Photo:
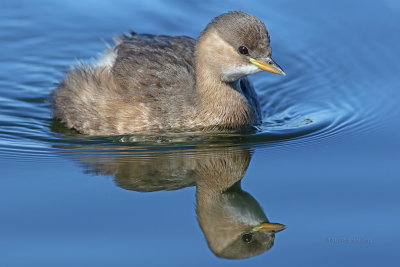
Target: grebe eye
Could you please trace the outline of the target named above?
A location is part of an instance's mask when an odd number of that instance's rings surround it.
[[[238,50],[239,50],[240,53],[244,55],[248,55],[248,50],[246,46],[240,46]]]
[[[250,243],[252,240],[252,234],[248,233],[242,235],[242,240],[247,243]]]

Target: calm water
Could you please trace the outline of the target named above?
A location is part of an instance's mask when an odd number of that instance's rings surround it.
[[[214,266],[250,265],[259,266],[395,266],[398,261],[400,185],[400,75],[400,4],[397,0],[373,1],[246,1],[239,3],[231,1],[106,1],[42,1],[2,0],[0,4],[0,266],[163,266],[167,265]],[[51,119],[49,96],[70,66],[80,59],[91,61],[105,48],[102,40],[110,42],[114,36],[131,29],[145,33],[197,36],[211,18],[230,10],[241,10],[255,15],[265,22],[271,34],[274,59],[283,67],[288,76],[282,77],[264,72],[251,76],[260,98],[265,120],[257,131],[233,135],[191,135],[87,137],[70,132]],[[259,218],[288,225],[287,229],[275,234],[274,246],[265,253],[243,260],[227,260],[213,255],[226,256],[234,250],[216,251],[222,242],[233,242],[240,232],[231,230],[234,225],[244,225],[248,218]],[[252,250],[243,247],[235,251],[235,257],[250,256]]]

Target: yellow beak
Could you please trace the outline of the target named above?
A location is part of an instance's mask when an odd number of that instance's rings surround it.
[[[279,65],[272,60],[272,58],[268,57],[266,58],[257,59],[251,58],[249,59],[252,64],[263,70],[282,75],[286,75],[285,73]]]
[[[283,230],[286,229],[286,226],[282,224],[278,223],[261,223],[253,228],[252,231],[265,231],[278,232]]]

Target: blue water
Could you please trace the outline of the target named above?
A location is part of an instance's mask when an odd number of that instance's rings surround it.
[[[400,4],[396,0],[373,1],[288,1],[155,1],[37,1],[8,0],[0,2],[0,266],[9,266],[218,266],[396,266],[399,236],[400,140],[398,136],[400,129],[400,54],[397,47],[400,42]],[[264,122],[257,130],[237,134],[94,137],[89,137],[69,131],[52,119],[49,94],[62,79],[69,67],[79,60],[92,61],[104,48],[104,42],[112,42],[112,38],[132,29],[141,33],[197,36],[212,18],[229,10],[241,10],[259,17],[266,25],[271,35],[273,56],[288,74],[284,77],[261,72],[251,77],[261,101]],[[227,181],[227,186],[233,186],[229,193],[237,199],[237,209],[250,214],[262,207],[269,221],[287,225],[287,229],[275,234],[275,244],[265,253],[243,260],[232,260],[216,257],[209,243],[219,239],[218,234],[208,235],[201,229],[219,222],[217,213],[208,216],[208,223],[198,221],[196,211],[204,215],[209,206],[199,206],[202,183],[217,188],[221,181]],[[242,187],[252,198],[236,187],[243,175]],[[235,221],[226,221],[223,225],[226,230]],[[217,202],[228,195],[223,193],[215,197]]]

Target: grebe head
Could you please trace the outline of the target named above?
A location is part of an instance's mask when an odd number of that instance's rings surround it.
[[[238,11],[223,14],[213,19],[202,33],[196,45],[196,59],[198,63],[198,68],[207,68],[222,81],[227,82],[235,81],[244,76],[265,70],[278,74],[285,75],[284,71],[272,60],[271,56],[270,37],[263,22],[254,16]]]

